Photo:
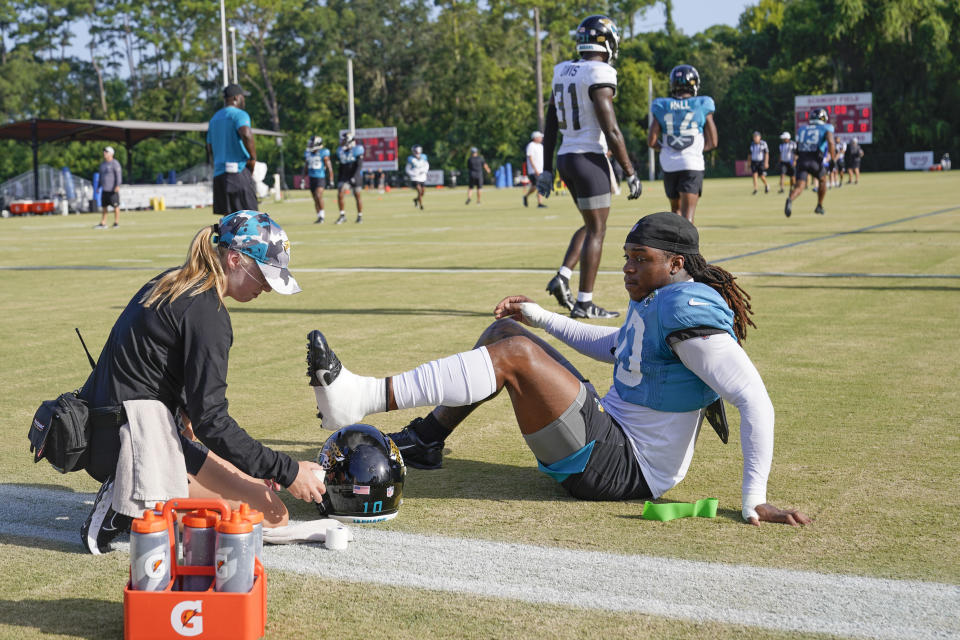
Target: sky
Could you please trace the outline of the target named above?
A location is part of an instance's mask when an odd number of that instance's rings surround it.
[[[677,27],[686,35],[690,36],[703,31],[707,28],[716,24],[725,24],[736,27],[740,15],[747,6],[757,4],[757,0],[748,1],[738,0],[673,0],[673,20]],[[665,23],[663,4],[658,2],[656,6],[647,11],[645,17],[638,22],[638,31],[642,32],[662,29]]]
[[[676,26],[685,34],[689,36],[703,31],[707,28],[716,24],[737,25],[740,15],[747,6],[756,4],[758,0],[673,0],[673,16]],[[639,32],[655,31],[663,28],[665,24],[665,16],[662,3],[658,2],[656,6],[650,8],[637,24]],[[86,38],[78,38],[68,52],[82,58],[88,55]]]

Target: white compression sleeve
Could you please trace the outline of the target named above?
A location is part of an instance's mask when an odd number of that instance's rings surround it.
[[[497,391],[496,375],[487,348],[480,347],[476,349],[429,362],[392,378],[393,394],[398,409],[427,406],[466,406],[485,399]]]
[[[614,362],[613,350],[616,345],[616,336],[619,329],[615,327],[590,325],[559,314],[545,310],[535,303],[527,302],[521,304],[521,312],[531,325],[545,330],[550,334],[581,353],[599,361],[610,363]]]
[[[759,373],[745,352],[729,334],[717,334],[702,338],[692,338],[678,343],[674,348],[684,365],[699,377],[726,400],[738,408],[741,415],[740,435],[743,458],[742,501],[742,515],[745,520],[757,516],[755,506],[766,502],[766,488],[772,461],[774,437],[774,409]]]

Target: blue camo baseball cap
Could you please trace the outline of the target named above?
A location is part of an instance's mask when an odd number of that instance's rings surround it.
[[[288,269],[290,257],[290,243],[284,230],[266,213],[249,210],[242,210],[222,217],[217,225],[216,232],[212,240],[215,245],[237,251],[254,259],[272,289],[280,294],[295,294],[302,290]]]

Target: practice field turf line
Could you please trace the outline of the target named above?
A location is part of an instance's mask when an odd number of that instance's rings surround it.
[[[720,263],[798,246],[811,243],[864,232],[901,223],[960,210],[960,206],[952,207],[871,225],[853,230],[839,232],[766,248],[732,256],[711,259],[710,263]]]
[[[829,633],[853,637],[926,639],[951,637],[960,626],[960,586],[918,581],[903,581],[606,553],[404,533],[374,528],[354,527],[356,541],[344,552],[330,552],[317,545],[268,546],[263,550],[266,568],[347,581],[394,585],[605,610],[629,611],[671,618],[748,625],[786,631]],[[0,485],[0,535],[75,544],[79,553],[79,526],[92,504],[93,495],[4,484]]]
[[[544,269],[517,269],[473,268],[455,269],[368,267],[358,268],[311,268],[293,269],[297,272],[310,273],[411,273],[434,274],[554,274],[556,270]],[[916,279],[960,279],[960,274],[917,274],[895,273],[866,273],[844,272],[831,273],[801,272],[796,273],[784,272],[743,272],[733,271],[735,276],[760,277],[832,278],[893,278]],[[39,271],[62,270],[104,271],[155,271],[156,267],[76,266],[0,266],[0,271]],[[598,275],[619,275],[620,271],[600,270]]]

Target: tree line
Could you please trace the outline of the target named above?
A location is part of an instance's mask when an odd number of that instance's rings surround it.
[[[736,26],[717,25],[693,35],[677,30],[672,0],[618,0],[598,3],[564,0],[226,0],[228,24],[236,29],[239,82],[251,93],[246,105],[255,126],[286,132],[280,147],[267,138],[258,140],[258,156],[276,169],[282,152],[289,176],[301,168],[303,148],[310,135],[322,135],[330,147],[347,121],[346,55],[354,56],[357,127],[397,126],[402,154],[413,144],[422,144],[435,168],[462,169],[471,146],[478,146],[493,166],[511,160],[517,167],[530,132],[537,127],[534,7],[539,9],[544,91],[548,96],[553,64],[576,55],[571,33],[583,16],[599,11],[609,14],[621,28],[617,114],[631,154],[645,167],[649,76],[656,96],[666,95],[668,71],[678,63],[692,63],[701,73],[702,93],[715,98],[721,147],[708,155],[708,175],[732,175],[735,160],[745,158],[751,131],[760,130],[773,148],[781,130],[793,131],[793,98],[799,94],[873,91],[874,141],[868,155],[899,157],[905,150],[956,150],[960,145],[960,52],[950,45],[960,26],[960,3],[953,0],[760,0],[742,13]],[[6,122],[31,118],[65,118],[206,121],[223,105],[219,6],[214,0],[0,0],[0,112]],[[180,171],[205,160],[203,141],[187,134],[171,139],[143,141],[134,148],[134,180],[147,181],[171,168]],[[39,160],[87,177],[96,170],[102,145],[75,142],[42,146]],[[0,180],[29,169],[32,151],[22,143],[0,140]],[[658,3],[665,10],[665,24],[654,32],[635,28]]]

